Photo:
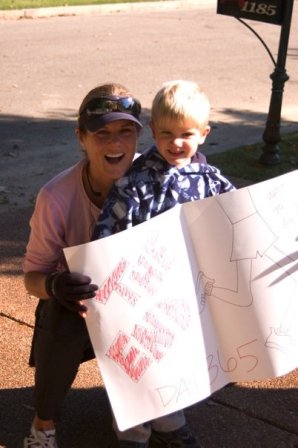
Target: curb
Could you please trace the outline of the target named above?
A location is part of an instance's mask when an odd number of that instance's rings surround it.
[[[216,0],[161,0],[163,1],[158,1],[131,3],[123,3],[96,5],[68,6],[43,8],[24,9],[14,10],[4,10],[0,11],[0,20],[39,19],[37,18],[74,16],[92,14],[103,14],[128,12],[142,12],[187,9],[198,9],[204,7],[212,6],[216,4]]]

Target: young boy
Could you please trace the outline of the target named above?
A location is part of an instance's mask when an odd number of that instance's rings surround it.
[[[222,175],[218,169],[205,163],[200,163],[201,156],[198,151],[199,146],[203,144],[210,131],[209,120],[210,105],[208,99],[196,83],[189,81],[173,81],[164,84],[153,99],[150,124],[156,144],[136,159],[125,176],[116,181],[103,207],[93,234],[93,239],[105,237],[141,223],[173,207],[177,204],[204,198],[232,190],[234,186]]]
[[[124,177],[116,181],[103,207],[93,234],[93,239],[105,237],[143,222],[173,207],[177,204],[217,195],[234,189],[233,185],[224,177],[220,173],[218,169],[205,163],[200,163],[199,146],[203,144],[210,131],[209,120],[210,105],[206,96],[196,83],[188,81],[173,81],[164,84],[153,100],[150,126],[156,144],[134,161],[132,166]],[[196,448],[200,447],[186,424],[183,410],[130,429],[121,433],[115,428],[119,441],[119,448],[148,448],[150,438],[150,446],[159,447],[179,447]]]

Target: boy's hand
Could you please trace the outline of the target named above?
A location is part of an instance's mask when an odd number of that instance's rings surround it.
[[[82,302],[82,300],[89,299],[95,297],[98,286],[91,283],[91,278],[85,275],[77,273],[73,273],[66,271],[61,272],[56,272],[49,275],[46,280],[46,285],[45,285],[48,296],[54,298],[65,307],[71,311],[78,312],[84,317],[87,310],[87,308]]]

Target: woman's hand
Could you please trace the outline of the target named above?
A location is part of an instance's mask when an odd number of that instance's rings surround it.
[[[98,286],[91,283],[91,277],[81,274],[64,271],[62,272],[58,272],[52,273],[47,276],[45,286],[48,296],[56,299],[61,305],[74,312],[79,312],[82,317],[85,317],[88,308],[83,304],[83,300],[95,297]]]

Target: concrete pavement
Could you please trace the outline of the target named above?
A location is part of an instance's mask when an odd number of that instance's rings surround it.
[[[33,414],[33,371],[27,366],[33,323],[35,300],[27,296],[22,283],[21,261],[28,235],[28,221],[33,208],[30,186],[34,178],[34,189],[52,175],[75,160],[73,131],[75,112],[83,94],[94,85],[107,79],[118,79],[125,84],[133,86],[144,106],[146,119],[153,93],[163,80],[181,77],[199,78],[212,98],[214,122],[210,142],[205,151],[221,150],[259,140],[269,100],[270,85],[267,79],[271,69],[264,53],[250,36],[231,18],[215,16],[212,5],[205,8],[138,12],[83,16],[57,17],[24,21],[0,21],[0,35],[2,64],[0,129],[1,133],[1,186],[6,186],[5,169],[10,173],[8,203],[0,204],[1,251],[0,316],[1,329],[0,350],[0,448],[21,448],[24,435],[28,432]],[[214,394],[206,400],[187,409],[186,414],[192,428],[205,448],[298,448],[298,372],[295,371],[283,377],[270,380],[230,385]],[[94,361],[83,366],[66,401],[59,427],[59,447],[64,448],[105,448],[116,446],[111,429],[111,418],[107,397]],[[288,71],[291,77],[285,88],[283,131],[297,129],[297,31],[296,26],[290,40]],[[257,24],[257,30],[264,34],[274,49],[277,40],[275,27]],[[32,158],[40,160],[40,168],[31,170]],[[146,146],[149,142],[149,135],[146,129],[141,145]],[[244,47],[236,57],[240,44]],[[297,24],[297,10],[293,22]],[[57,162],[52,169],[53,157]],[[45,170],[50,161],[51,169]]]
[[[70,6],[66,4],[65,6],[59,7],[37,8],[0,11],[0,19],[10,20],[46,18],[51,17],[61,17],[81,15],[118,13],[149,12],[157,11],[158,12],[171,10],[190,9],[198,10],[198,4],[197,0],[172,0],[160,1],[156,1],[133,3],[112,3],[100,5],[96,5]],[[214,6],[214,0],[200,0],[200,6]]]
[[[38,188],[57,172],[75,161],[80,157],[74,133],[76,115],[80,102],[87,91],[99,83],[115,80],[128,86],[142,102],[144,127],[139,146],[141,152],[151,141],[151,134],[147,124],[153,95],[165,80],[181,78],[193,79],[200,83],[210,98],[212,131],[201,149],[206,155],[261,141],[268,113],[272,84],[269,76],[273,69],[272,62],[257,38],[234,18],[216,14],[215,0],[201,0],[195,10],[193,0],[175,2],[181,9],[170,9],[172,2],[154,2],[150,11],[151,1],[137,11],[83,14],[79,15],[46,17],[40,19],[0,20],[1,75],[0,92],[0,133],[3,139],[2,148],[4,157],[0,158],[1,179],[0,186],[9,188],[9,194],[0,190],[0,195],[18,207],[32,204]],[[292,25],[287,62],[287,72],[290,78],[285,85],[282,112],[281,133],[298,130],[298,88],[297,52],[298,28]],[[276,57],[279,40],[280,27],[259,22],[252,22],[253,26]],[[293,24],[297,23],[298,17],[297,1],[295,2]],[[16,165],[28,174],[20,178]],[[1,203],[1,211],[7,211],[7,203]],[[161,11],[155,10],[159,4],[163,6]],[[40,164],[36,168],[37,157]]]

